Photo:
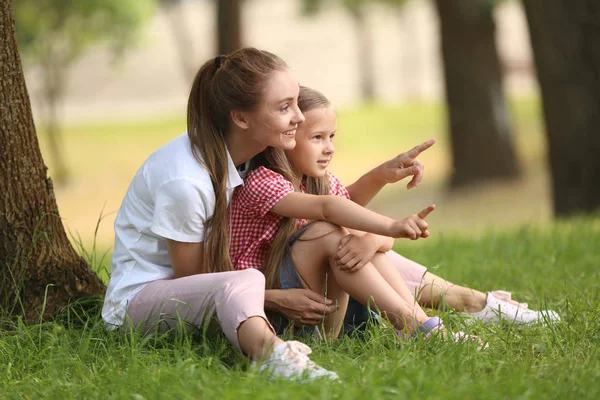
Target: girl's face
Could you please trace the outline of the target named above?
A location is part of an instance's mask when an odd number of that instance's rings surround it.
[[[295,136],[298,125],[304,121],[304,117],[299,108],[297,103],[299,92],[299,85],[290,70],[286,69],[282,71],[276,71],[269,78],[263,98],[255,110],[246,113],[251,138],[263,147],[269,146],[285,150],[293,149],[296,143]]]
[[[335,151],[334,144],[334,138],[336,131],[336,113],[332,107],[324,107],[311,110],[304,113],[305,117],[305,122],[301,124],[296,133],[296,147],[291,150],[286,151],[286,155],[292,166],[295,172],[298,176],[305,175],[316,178],[325,176],[329,164]]]

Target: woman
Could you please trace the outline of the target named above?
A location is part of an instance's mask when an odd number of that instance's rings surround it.
[[[179,319],[194,327],[201,327],[215,313],[228,340],[251,358],[260,370],[267,370],[277,376],[337,379],[337,375],[314,364],[308,357],[310,349],[300,342],[284,342],[276,336],[264,313],[265,280],[259,271],[233,271],[228,249],[227,206],[234,188],[243,182],[236,166],[242,169],[247,161],[270,146],[286,150],[293,148],[295,130],[304,118],[297,105],[299,85],[284,61],[270,53],[252,48],[243,48],[227,56],[219,56],[205,62],[195,77],[188,100],[187,132],[161,147],[148,158],[136,174],[126,194],[115,221],[115,244],[112,260],[111,275],[102,314],[109,327],[130,327],[146,332],[153,330],[164,332]]]

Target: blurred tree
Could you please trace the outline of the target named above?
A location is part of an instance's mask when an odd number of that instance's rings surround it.
[[[507,179],[519,177],[521,168],[515,151],[510,117],[506,102],[503,88],[502,75],[495,38],[495,23],[493,13],[497,0],[435,0],[440,22],[441,42],[453,163],[452,188],[485,182],[491,179]]]
[[[66,90],[66,81],[69,66],[89,47],[96,42],[103,40],[109,40],[116,55],[120,55],[133,41],[143,21],[149,17],[153,8],[154,0],[87,0],[83,1],[61,0],[17,0],[15,4],[15,17],[17,29],[17,38],[23,57],[31,59],[33,63],[40,67],[43,79],[42,90],[43,113],[46,131],[48,135],[53,168],[52,175],[57,183],[64,183],[68,176],[67,170],[61,150],[61,131],[58,110]]]
[[[41,313],[51,314],[65,306],[70,299],[101,294],[104,289],[102,282],[90,267],[75,251],[67,238],[59,215],[51,181],[47,176],[47,171],[39,147],[28,94],[15,38],[11,0],[0,0],[0,69],[2,76],[0,83],[0,186],[1,199],[0,216],[0,308],[11,313],[23,313],[27,319],[38,319]]]
[[[198,68],[196,64],[195,59],[192,55],[194,54],[193,36],[190,32],[184,16],[184,10],[183,6],[184,0],[159,0],[161,8],[163,9],[167,17],[175,44],[178,57],[179,57],[182,74],[186,82],[191,82]]]
[[[358,49],[357,54],[357,61],[359,68],[360,90],[361,96],[363,100],[370,101],[375,98],[374,65],[374,58],[369,30],[367,24],[365,12],[365,8],[368,4],[378,2],[398,7],[406,2],[406,0],[341,0],[341,4],[351,16],[354,23],[357,34]],[[320,12],[325,4],[325,0],[303,0],[302,5],[302,13],[309,16],[313,16]]]
[[[552,178],[553,205],[555,214],[560,217],[600,209],[600,2],[596,0],[554,0],[551,7],[544,0],[524,0],[523,4],[527,18],[543,105],[543,112],[548,140],[549,160]]]
[[[218,53],[223,55],[228,54],[242,47],[241,32],[241,4],[243,0],[217,0],[217,45]]]

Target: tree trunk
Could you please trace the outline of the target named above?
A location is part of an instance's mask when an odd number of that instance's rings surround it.
[[[482,3],[471,0],[435,0],[440,21],[441,45],[443,59],[453,166],[451,188],[487,182],[492,179],[509,179],[519,177],[521,169],[513,144],[511,123],[505,99],[500,64],[495,39],[495,24],[491,6],[485,7]]]
[[[102,282],[85,261],[75,252],[66,235],[59,215],[51,181],[47,176],[47,170],[40,151],[19,55],[14,35],[14,23],[11,0],[0,0],[0,111],[0,222],[0,307],[13,313],[24,314],[27,319],[37,319],[43,311],[45,316],[51,314],[67,304],[70,299],[100,294],[104,290]]]
[[[192,81],[199,67],[197,63],[196,57],[192,57],[195,53],[191,34],[184,13],[183,5],[181,0],[161,0],[161,4],[165,12],[172,35],[184,80],[187,83]]]
[[[374,55],[372,49],[372,45],[365,15],[361,7],[354,12],[351,12],[355,25],[357,34],[358,50],[357,59],[359,70],[360,87],[362,100],[371,101],[375,98],[374,81],[374,66]]]
[[[241,4],[242,0],[217,0],[217,24],[218,54],[225,55],[230,53],[240,48],[241,46]]]
[[[600,209],[600,3],[596,0],[554,0],[551,7],[544,0],[524,0],[523,3],[529,25],[530,35],[541,93],[547,135],[551,174],[554,211],[557,216],[563,216]]]

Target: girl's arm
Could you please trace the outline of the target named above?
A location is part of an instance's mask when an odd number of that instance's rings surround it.
[[[435,139],[431,139],[408,151],[399,155],[368,172],[351,185],[346,187],[353,201],[363,206],[367,205],[384,186],[389,183],[394,183],[409,176],[413,177],[406,187],[409,189],[418,186],[423,176],[423,172],[424,168],[422,163],[415,158],[435,143]]]
[[[345,198],[333,195],[315,195],[293,192],[284,197],[275,204],[270,211],[281,216],[293,218],[299,218],[325,221],[348,228],[396,238],[406,238],[415,239],[430,236],[424,218],[436,207],[432,205],[417,214],[398,221],[371,211]]]
[[[361,268],[369,262],[377,252],[386,252],[392,249],[394,240],[392,238],[354,230],[351,230],[349,235],[343,237],[340,241],[339,248],[333,259],[342,270],[355,271]]]
[[[350,230],[350,233],[358,237],[362,237],[365,240],[373,243],[373,246],[377,252],[386,252],[392,249],[395,240],[391,237],[385,236],[354,230]]]

